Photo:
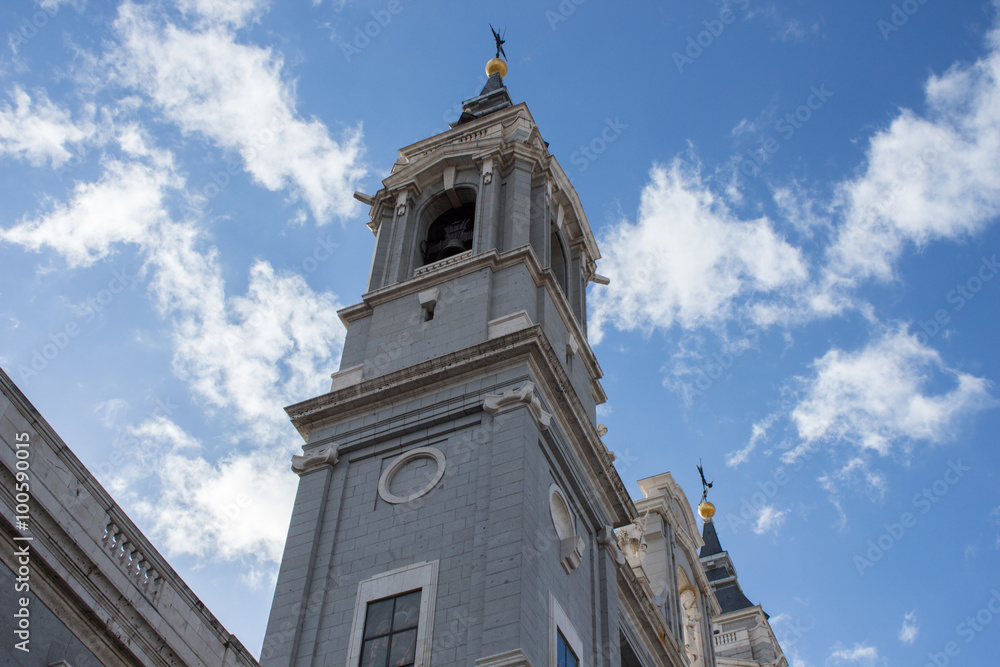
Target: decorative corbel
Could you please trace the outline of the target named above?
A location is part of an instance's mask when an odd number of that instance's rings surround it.
[[[396,214],[399,218],[406,214],[406,212],[409,196],[409,191],[405,189],[397,193],[396,206]]]
[[[520,388],[509,390],[500,395],[488,394],[484,400],[483,409],[492,415],[518,407],[522,404],[526,405],[530,413],[535,420],[540,429],[544,431],[548,429],[553,415],[542,408],[540,400],[535,394],[535,384],[527,380]]]
[[[575,535],[560,541],[560,561],[567,574],[578,568],[582,560],[583,551],[585,547],[585,543],[581,536]]]
[[[339,459],[338,446],[335,444],[328,444],[328,445],[302,455],[293,455],[291,467],[293,471],[300,476],[320,466],[325,465],[335,466]]]
[[[482,166],[482,178],[484,184],[490,184],[493,176],[493,157],[487,157],[483,159]]]

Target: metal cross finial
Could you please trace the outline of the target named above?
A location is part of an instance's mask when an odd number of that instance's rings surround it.
[[[494,37],[496,44],[496,57],[500,59],[501,53],[506,60],[506,55],[503,48],[503,44],[505,43],[504,37],[506,31],[504,30],[503,34],[498,34],[496,30],[490,25],[491,31]]]
[[[699,463],[697,467],[700,474],[703,487],[703,492],[702,497],[700,502],[703,503],[707,500],[707,493],[709,489],[713,487],[714,478],[710,481],[706,481],[706,480],[701,463],[701,459],[699,459]]]

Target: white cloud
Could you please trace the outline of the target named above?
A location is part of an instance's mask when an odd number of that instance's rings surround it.
[[[269,0],[178,0],[177,4],[182,12],[208,23],[230,24],[234,26],[243,26],[265,12],[270,4]]]
[[[82,11],[86,4],[86,0],[36,0],[37,3],[41,8],[46,10],[53,14],[63,5],[68,5],[73,7],[79,11]]]
[[[279,560],[290,514],[296,480],[288,468],[297,437],[279,407],[324,390],[343,343],[344,330],[335,313],[339,305],[332,293],[314,293],[299,275],[279,275],[264,261],[252,265],[246,294],[227,297],[216,248],[207,245],[195,223],[164,222],[156,230],[156,238],[146,244],[150,290],[159,311],[173,323],[174,370],[211,409],[223,411],[245,430],[235,437],[252,445],[235,447],[214,461],[206,457],[201,444],[164,414],[124,429],[131,444],[138,440],[142,446],[129,446],[129,455],[116,469],[113,485],[122,492],[130,491],[140,515],[151,524],[151,532],[162,539],[169,553],[241,562],[244,581],[249,585],[264,585]],[[156,483],[152,490],[145,488],[151,475]]]
[[[989,391],[990,384],[987,380],[946,367],[937,352],[923,344],[904,325],[883,332],[865,348],[853,353],[834,348],[814,362],[815,375],[801,380],[805,391],[790,415],[802,444],[784,455],[784,460],[792,461],[821,442],[832,444],[849,443],[864,451],[888,455],[897,441],[947,442],[953,438],[962,417],[996,404]],[[953,388],[945,393],[931,394],[928,388],[935,374],[952,379]]]
[[[147,263],[153,274],[151,289],[161,312],[174,321],[175,370],[212,407],[229,409],[259,437],[269,442],[288,432],[287,422],[277,407],[323,391],[341,350],[345,331],[335,312],[341,307],[334,294],[313,292],[300,275],[278,275],[267,262],[257,261],[251,268],[246,295],[227,298],[215,248],[199,249],[199,232],[193,225],[173,223],[161,226],[159,241]]]
[[[244,561],[250,578],[259,580],[259,570],[271,567],[280,561],[297,480],[287,467],[291,452],[283,448],[233,452],[213,464],[202,457],[200,443],[167,417],[160,416],[130,428],[128,434],[142,443],[129,458],[129,463],[115,471],[115,486],[133,488],[145,478],[154,477],[157,492],[134,497],[139,516],[152,524],[152,533],[161,539],[169,555],[185,554],[195,556]]]
[[[787,513],[785,510],[777,510],[775,506],[771,505],[764,505],[758,512],[757,520],[753,529],[756,534],[761,535],[770,532],[776,533],[785,520]]]
[[[120,428],[119,436],[143,445],[126,447],[128,456],[119,461],[109,482],[114,492],[128,495],[173,552],[241,561],[247,583],[263,583],[280,557],[296,481],[287,468],[297,435],[280,410],[281,406],[324,391],[339,358],[345,331],[335,312],[341,307],[333,293],[313,291],[300,275],[276,273],[266,261],[256,261],[250,268],[246,294],[227,297],[217,250],[207,243],[198,221],[172,222],[164,200],[170,190],[184,191],[184,179],[174,173],[172,155],[150,146],[149,138],[139,126],[124,126],[116,134],[124,159],[107,159],[100,181],[77,185],[68,202],[54,205],[50,212],[1,231],[0,238],[35,250],[50,246],[72,266],[87,266],[113,253],[116,244],[135,243],[145,258],[144,270],[155,305],[173,327],[175,373],[188,383],[207,409],[223,411],[237,422],[236,436],[254,443],[250,448],[235,448],[215,461],[206,458],[199,443],[165,415]],[[127,404],[112,399],[100,407],[108,423],[120,421]],[[156,487],[137,492],[153,474]]]
[[[782,219],[739,220],[701,181],[696,160],[688,165],[678,156],[669,168],[655,167],[643,192],[638,222],[623,221],[613,226],[602,243],[607,254],[600,271],[613,279],[610,287],[592,290],[593,316],[591,331],[596,344],[609,323],[623,330],[716,327],[730,319],[748,320],[758,326],[789,325],[860,309],[868,318],[870,309],[856,294],[864,281],[893,279],[897,260],[908,247],[922,247],[934,241],[964,239],[993,223],[1000,211],[1000,30],[996,27],[988,36],[989,55],[970,65],[958,65],[926,82],[927,113],[920,115],[904,108],[886,128],[872,135],[859,175],[835,185],[833,198],[824,202],[795,183],[775,188],[774,199]],[[818,229],[830,230],[820,238],[820,265],[810,281],[802,250],[791,245],[776,231],[785,225],[810,236]],[[736,136],[750,126],[743,121],[732,130]],[[738,201],[743,193],[729,188],[730,200]]]
[[[767,432],[778,418],[778,413],[770,415],[752,425],[752,436],[744,448],[729,453],[726,458],[726,465],[730,467],[736,467],[748,461],[751,455],[761,441],[766,440]]]
[[[818,478],[819,485],[831,495],[831,500],[840,512],[841,528],[846,527],[846,516],[843,512],[839,502],[840,485],[845,484],[851,487],[863,487],[874,500],[883,500],[888,489],[886,477],[880,472],[872,469],[869,461],[861,456],[855,456],[842,466],[838,471],[826,474]]]
[[[837,646],[833,647],[833,651],[826,661],[827,665],[857,664],[866,667],[874,667],[885,662],[880,658],[876,647],[856,643],[852,648],[844,648],[838,644]]]
[[[211,23],[188,31],[154,16],[153,11],[127,2],[122,5],[115,26],[122,46],[111,56],[123,80],[148,94],[166,117],[187,133],[199,133],[225,150],[238,152],[245,168],[257,182],[272,191],[290,187],[293,196],[304,198],[317,221],[324,222],[332,215],[347,217],[354,211],[353,191],[366,170],[359,160],[362,150],[360,128],[347,130],[338,143],[319,120],[299,118],[296,110],[293,85],[282,80],[283,61],[268,49],[238,43],[229,24]],[[211,12],[206,17],[223,21],[221,14],[246,12],[249,3],[221,7],[219,16]],[[187,3],[201,8],[204,3]]]
[[[166,154],[157,154],[158,159],[149,162],[109,160],[105,163],[101,178],[97,182],[77,184],[68,203],[55,203],[50,211],[32,219],[26,219],[7,229],[0,230],[0,241],[16,243],[36,252],[47,246],[59,252],[71,267],[88,266],[109,255],[117,243],[145,243],[154,229],[168,217],[164,200],[169,190],[181,188],[184,182],[175,175]]]
[[[69,147],[87,140],[95,134],[96,128],[93,122],[94,109],[87,107],[84,111],[85,118],[74,122],[69,111],[52,103],[44,91],[37,92],[34,100],[23,88],[15,86],[10,93],[14,106],[6,105],[0,109],[0,156],[9,155],[16,158],[26,160],[34,166],[42,166],[47,162],[53,167],[60,167],[74,156]]]
[[[832,273],[855,280],[871,277],[887,279],[893,275],[895,261],[908,243],[919,247],[938,239],[960,239],[980,230],[1000,213],[1000,29],[994,29],[987,38],[992,51],[984,58],[969,66],[957,65],[941,76],[932,76],[925,86],[929,112],[923,117],[903,109],[889,127],[873,136],[868,150],[866,167],[860,176],[841,185],[839,199],[844,209],[844,221],[828,254]]]
[[[648,185],[643,190],[637,223],[625,220],[613,227],[602,242],[605,255],[600,271],[611,278],[610,286],[591,291],[591,341],[600,342],[604,327],[611,324],[622,330],[668,328],[676,323],[685,328],[717,325],[736,313],[735,303],[756,293],[771,293],[805,281],[808,272],[799,251],[780,238],[767,218],[741,220],[703,184],[696,170],[678,158],[668,167],[653,167]]]

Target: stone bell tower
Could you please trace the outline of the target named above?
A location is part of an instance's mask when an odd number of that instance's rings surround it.
[[[263,666],[345,665],[364,666],[619,665],[618,547],[611,528],[631,523],[637,513],[596,430],[595,408],[605,400],[599,367],[586,338],[586,285],[594,280],[599,253],[576,191],[548,148],[526,105],[513,103],[503,81],[507,65],[497,57],[488,66],[489,79],[480,95],[464,103],[462,117],[447,131],[402,148],[389,176],[375,195],[354,195],[368,205],[375,246],[367,289],[360,302],[338,313],[348,330],[339,372],[334,373],[330,392],[285,409],[306,442],[292,465],[300,480],[261,657]]]

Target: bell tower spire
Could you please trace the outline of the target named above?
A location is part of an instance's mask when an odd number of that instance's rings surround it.
[[[375,243],[367,289],[360,302],[338,312],[347,329],[341,361],[328,392],[285,409],[306,443],[291,467],[301,476],[260,662],[266,667],[321,664],[508,667],[553,664],[552,651],[597,665],[619,664],[590,658],[594,645],[618,652],[617,615],[599,606],[613,597],[617,556],[609,527],[631,523],[635,509],[596,427],[596,405],[606,400],[600,381],[602,373],[587,340],[586,288],[600,255],[578,195],[524,104],[514,104],[503,81],[507,64],[497,56],[488,65],[489,78],[480,95],[464,102],[462,116],[451,129],[403,148],[377,193],[355,195],[368,206]],[[504,35],[494,32],[500,56]]]
[[[787,661],[769,623],[769,617],[760,605],[756,605],[744,594],[738,581],[735,567],[729,553],[722,547],[714,524],[715,506],[706,500],[704,496],[697,509],[704,522],[703,531],[703,544],[699,556],[722,613],[713,619],[716,660],[719,667],[757,664],[762,666],[787,667]],[[711,483],[704,486],[706,494]]]

